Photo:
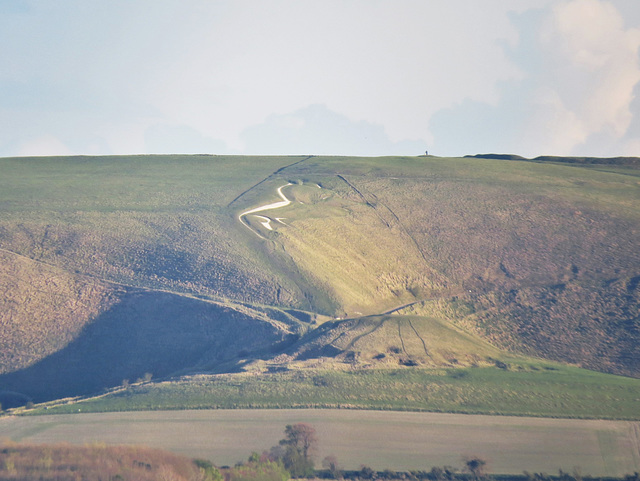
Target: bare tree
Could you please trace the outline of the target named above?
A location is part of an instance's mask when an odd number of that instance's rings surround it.
[[[483,479],[485,475],[485,468],[487,461],[476,456],[472,456],[474,457],[465,458],[465,466],[467,471],[472,475],[475,480]]]
[[[285,429],[285,434],[286,438],[280,441],[280,444],[285,445],[293,446],[306,460],[310,459],[316,447],[317,442],[316,431],[311,425],[304,423],[299,423],[291,425],[287,425]]]

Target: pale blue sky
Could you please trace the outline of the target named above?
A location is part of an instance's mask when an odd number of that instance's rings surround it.
[[[544,154],[611,156],[640,154],[640,0],[106,0],[0,0],[0,156],[153,153],[415,155],[425,152],[446,156],[489,152],[514,153],[530,157]]]

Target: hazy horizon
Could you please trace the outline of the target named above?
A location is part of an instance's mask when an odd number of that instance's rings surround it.
[[[0,156],[167,153],[265,154],[418,155],[425,152],[445,156],[492,152],[524,155],[640,156],[640,4],[635,0],[456,0],[447,2],[401,1],[199,1],[152,1],[89,3],[78,1],[7,0],[0,5]]]

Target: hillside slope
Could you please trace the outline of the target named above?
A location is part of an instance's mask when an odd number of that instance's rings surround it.
[[[25,368],[47,356],[61,350],[76,338],[85,326],[116,303],[121,292],[118,288],[100,281],[70,273],[60,268],[51,266],[5,251],[0,252],[0,374]]]
[[[640,170],[606,165],[606,170],[584,166],[473,159],[313,159],[287,170],[288,179],[296,177],[321,186],[322,196],[281,210],[288,223],[270,237],[280,243],[309,276],[326,285],[347,316],[358,316],[414,303],[412,313],[433,316],[454,323],[509,350],[583,365],[596,370],[640,376],[640,330],[638,280],[640,269]],[[290,193],[295,200],[299,187],[292,186]]]
[[[144,376],[167,377],[184,373],[304,369],[322,365],[338,369],[485,366],[518,354],[566,362],[610,373],[640,377],[640,175],[633,163],[535,161],[489,158],[388,157],[384,158],[322,157],[133,156],[0,159],[0,344],[0,384],[4,391],[17,391],[37,400],[93,392]]]
[[[128,382],[178,374],[182,371],[204,370],[212,372],[234,368],[241,359],[268,354],[291,343],[297,336],[292,330],[298,327],[293,321],[289,325],[252,310],[234,308],[174,294],[133,289],[122,289],[111,306],[90,320],[73,340],[47,356],[39,350],[40,359],[27,367],[0,375],[0,400],[6,408],[14,403],[10,394],[2,396],[2,391],[21,394],[34,401],[39,402],[70,396],[86,395]],[[55,333],[45,332],[42,337],[56,337]],[[23,332],[18,326],[14,326],[14,331]]]
[[[118,283],[269,304],[292,304],[304,297],[294,283],[273,269],[268,259],[245,238],[227,205],[237,196],[279,169],[304,158],[299,157],[136,156],[124,157],[80,157],[0,159],[0,248],[68,270]]]
[[[493,366],[498,359],[505,357],[505,353],[478,339],[454,328],[450,324],[423,317],[411,316],[383,315],[328,322],[309,332],[280,355],[263,362],[258,361],[253,369],[265,368],[272,371],[308,367],[328,369],[393,369],[403,366],[417,366],[429,368],[441,368]],[[245,366],[246,370],[252,371],[252,366]]]

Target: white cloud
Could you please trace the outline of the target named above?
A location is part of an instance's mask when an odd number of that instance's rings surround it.
[[[479,145],[508,148],[525,153],[549,148],[564,153],[593,147],[603,133],[634,146],[629,134],[634,109],[629,107],[633,86],[639,79],[637,51],[639,43],[640,9],[621,0],[517,0],[384,1],[372,0],[235,0],[203,1],[113,0],[106,5],[78,0],[58,0],[54,7],[45,2],[34,2],[21,14],[0,14],[0,156],[12,152],[27,139],[55,137],[75,153],[124,153],[178,149],[186,151],[226,147],[230,153],[258,150],[256,127],[249,142],[252,125],[274,128],[273,122],[293,122],[288,129],[301,128],[301,113],[311,105],[320,105],[354,125],[376,126],[378,135],[397,149],[406,139],[418,139],[440,154],[465,153]],[[310,134],[328,130],[305,127],[310,148],[318,143]],[[625,4],[625,19],[613,5]],[[362,139],[361,150],[371,148],[371,140]],[[352,138],[342,138],[346,148],[353,149]]]
[[[543,148],[545,153],[560,155],[569,154],[574,146],[584,142],[587,136],[584,124],[578,115],[566,107],[561,97],[555,89],[541,87],[534,93],[531,100],[532,106],[531,114],[526,120],[526,130],[532,134],[529,138],[522,141],[522,145],[532,149],[537,147],[532,141],[538,142],[537,149]]]
[[[634,88],[640,81],[640,64],[638,54],[640,43],[640,29],[627,28],[619,12],[610,2],[602,0],[573,0],[554,2],[548,9],[533,10],[514,17],[515,24],[519,26],[520,41],[510,55],[522,68],[524,75],[522,81],[504,83],[500,101],[493,105],[469,100],[452,108],[446,109],[433,116],[431,126],[436,134],[436,150],[455,150],[459,153],[495,151],[516,153],[530,157],[544,154],[565,155],[594,155],[613,156],[628,153],[640,137],[640,132],[631,132],[634,115],[640,119],[640,104],[634,102]],[[467,134],[474,131],[483,133],[474,137]]]
[[[619,137],[625,133],[631,121],[630,105],[633,99],[633,88],[640,80],[640,65],[638,59],[638,49],[640,45],[640,29],[624,29],[622,17],[612,4],[599,0],[575,0],[555,6],[541,33],[541,45],[546,55],[548,72],[544,81],[557,92],[566,108],[575,115],[575,122],[582,124],[580,130],[587,136],[605,129],[610,129],[613,134]]]
[[[481,5],[475,0],[436,3],[419,1],[373,2],[368,0],[307,2],[281,0],[269,2],[219,2],[225,6],[222,13],[211,7],[192,14],[188,8],[178,14],[174,24],[189,35],[175,37],[175,43],[160,42],[162,49],[154,54],[146,84],[139,97],[158,110],[161,115],[175,123],[188,124],[236,149],[244,148],[240,134],[247,126],[262,123],[272,114],[281,115],[315,104],[322,104],[354,121],[367,121],[383,126],[391,141],[428,137],[428,120],[431,114],[463,97],[492,102],[498,99],[497,81],[519,78],[520,72],[507,59],[498,41],[513,42],[516,36],[501,2],[486,2]]]
[[[345,116],[329,110],[326,106],[317,104],[306,107],[290,113],[270,115],[265,122],[247,128],[241,135],[245,145],[245,152],[252,154],[288,154],[347,155],[369,156],[398,155],[421,155],[427,147],[423,141],[408,141],[392,142],[381,125],[363,121],[352,121]]]
[[[57,138],[51,135],[46,135],[27,141],[20,146],[17,152],[17,156],[61,156],[72,155],[73,152],[61,141]]]

